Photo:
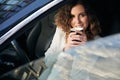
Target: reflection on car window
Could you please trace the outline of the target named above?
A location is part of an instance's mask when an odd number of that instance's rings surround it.
[[[36,0],[0,0],[0,24],[6,20],[7,19],[14,15],[14,14],[18,12],[25,7],[31,3],[35,1]]]

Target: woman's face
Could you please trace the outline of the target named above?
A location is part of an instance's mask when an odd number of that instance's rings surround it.
[[[78,5],[74,6],[71,10],[71,15],[72,17],[71,22],[71,26],[74,27],[80,26],[84,28],[84,31],[88,26],[88,17],[83,6],[81,5]]]

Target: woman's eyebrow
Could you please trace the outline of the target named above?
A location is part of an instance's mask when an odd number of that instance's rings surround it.
[[[85,12],[81,12],[83,13],[79,13],[79,15],[86,15],[88,13]]]

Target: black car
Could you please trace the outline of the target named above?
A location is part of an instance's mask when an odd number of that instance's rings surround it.
[[[69,1],[71,0],[0,0],[0,75],[2,75],[7,72],[25,64],[37,59],[40,58],[44,57],[44,54],[47,49],[48,49],[54,34],[56,28],[54,24],[54,16],[58,9]],[[120,32],[120,19],[119,12],[120,10],[119,5],[117,0],[103,1],[105,0],[96,1],[98,0],[88,0],[88,1],[95,11],[101,23],[102,27],[102,32],[100,35],[103,37],[109,36],[110,35],[115,34]]]

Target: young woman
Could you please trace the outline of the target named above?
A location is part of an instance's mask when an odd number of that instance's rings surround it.
[[[56,31],[54,36],[50,47],[45,54],[45,63],[48,68],[42,75],[40,78],[40,80],[46,80],[49,75],[51,71],[51,69],[54,63],[56,62],[57,58],[57,56],[61,53],[59,52],[65,51],[73,47],[75,47],[85,43],[88,41],[96,39],[96,38],[98,35],[100,31],[100,25],[98,20],[94,13],[86,3],[80,0],[71,0],[68,4],[62,7],[58,12],[55,17],[55,21],[56,27],[57,25]],[[81,31],[77,31],[77,35],[76,32],[71,32],[71,28],[77,28],[75,27],[79,27],[84,29]]]

